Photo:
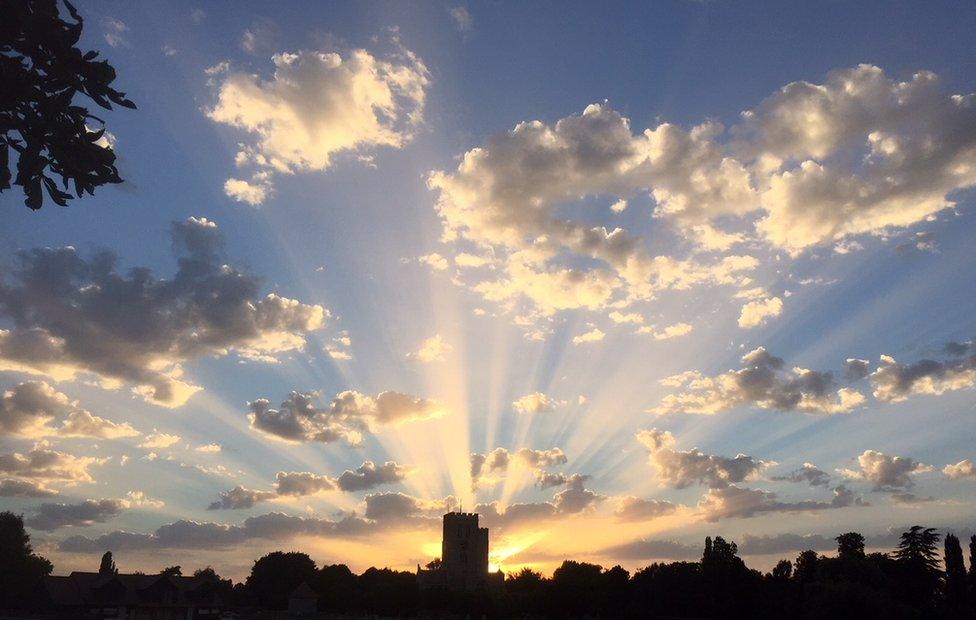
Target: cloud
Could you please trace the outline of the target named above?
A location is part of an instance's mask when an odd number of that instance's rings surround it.
[[[746,303],[742,308],[738,321],[739,327],[745,329],[751,329],[765,324],[768,318],[779,316],[781,314],[783,305],[782,300],[778,297],[772,297]]]
[[[946,465],[942,471],[945,475],[951,479],[961,479],[976,480],[976,467],[971,459],[965,459],[955,464]]]
[[[744,555],[766,555],[808,550],[821,551],[833,550],[838,546],[834,538],[828,538],[818,534],[810,534],[802,535],[791,533],[784,533],[776,535],[758,535],[745,534],[739,547],[739,552]]]
[[[52,503],[41,504],[36,510],[35,514],[25,520],[25,524],[33,529],[45,531],[50,531],[69,526],[78,527],[102,523],[122,512],[124,504],[121,500],[111,499],[89,500],[76,504]]]
[[[411,467],[400,465],[393,461],[388,461],[382,465],[378,466],[371,461],[366,461],[354,471],[346,470],[337,478],[337,484],[340,490],[348,492],[367,490],[381,485],[392,484],[402,481],[412,469]]]
[[[686,451],[680,451],[673,449],[676,441],[670,432],[652,429],[639,431],[636,436],[638,440],[650,453],[649,461],[656,472],[659,485],[678,489],[685,488],[694,484],[705,484],[712,488],[723,488],[731,484],[754,479],[767,467],[773,464],[744,454],[728,457],[705,454],[696,448]]]
[[[154,432],[146,436],[145,440],[138,447],[149,449],[160,449],[170,447],[181,440],[181,437],[177,435],[158,432],[154,428]]]
[[[44,503],[37,507],[34,514],[25,520],[25,524],[33,529],[44,531],[52,531],[65,527],[82,527],[104,522],[128,509],[145,507],[158,508],[162,506],[162,502],[146,497],[143,492],[131,491],[122,499],[88,499],[76,504],[58,503]]]
[[[505,267],[499,275],[461,282],[508,312],[528,309],[544,317],[565,309],[603,310],[612,304],[650,298],[666,290],[745,281],[724,270],[721,263],[650,254],[648,242],[623,230],[592,226],[590,217],[568,217],[564,213],[596,208],[649,191],[655,202],[654,215],[672,225],[677,234],[708,250],[724,250],[748,240],[756,247],[797,254],[812,246],[856,243],[851,237],[911,227],[955,206],[949,195],[976,184],[976,95],[945,95],[935,74],[921,70],[906,81],[891,80],[879,67],[863,65],[829,72],[824,83],[792,82],[769,96],[727,130],[717,121],[705,121],[688,129],[665,123],[635,133],[629,120],[602,102],[552,123],[524,121],[463,154],[455,170],[434,170],[427,183],[436,194],[446,242],[490,247]],[[755,326],[759,310],[768,316],[781,311],[773,297],[762,306],[751,301],[742,322]],[[578,203],[593,195],[601,200]]]
[[[564,452],[558,447],[545,450],[523,448],[515,452],[511,452],[505,448],[499,447],[486,454],[472,453],[469,458],[472,487],[489,486],[498,482],[507,473],[509,466],[513,463],[534,471],[538,477],[545,474],[542,469],[550,466],[565,464],[568,460]],[[564,484],[566,480],[560,476],[559,481],[546,486],[554,486]]]
[[[454,22],[457,29],[461,32],[470,32],[473,27],[473,18],[467,9],[461,5],[450,9],[449,12],[451,17]]]
[[[899,489],[907,489],[915,486],[911,476],[920,473],[932,471],[932,467],[921,463],[909,457],[891,456],[872,450],[865,450],[858,458],[859,470],[843,469],[839,471],[847,478],[869,481],[874,484],[874,489],[888,491]]]
[[[152,533],[136,533],[115,531],[92,538],[81,536],[71,536],[60,542],[59,549],[64,552],[89,554],[110,548],[114,551],[172,549],[222,549],[239,545],[252,540],[284,541],[300,535],[322,537],[360,535],[370,531],[370,524],[357,517],[349,517],[336,521],[312,517],[295,517],[278,512],[247,518],[239,525],[182,520],[161,526]]]
[[[825,488],[829,486],[830,478],[829,474],[821,470],[815,465],[811,463],[804,463],[800,469],[796,470],[785,476],[771,476],[769,480],[780,481],[786,481],[796,483],[805,483],[811,486],[822,486]]]
[[[751,489],[731,485],[721,488],[711,488],[700,499],[698,507],[705,521],[713,522],[726,518],[749,518],[761,513],[776,512],[804,512],[867,505],[843,485],[834,488],[834,498],[828,502],[809,500],[794,502],[780,502],[775,493],[756,489]]]
[[[271,185],[266,177],[258,177],[248,181],[243,179],[229,178],[225,181],[223,188],[226,195],[238,202],[243,202],[253,206],[262,205],[273,192]]]
[[[672,514],[676,511],[677,507],[674,503],[664,500],[660,500],[644,499],[632,496],[626,496],[618,499],[616,508],[613,514],[619,519],[625,521],[639,521],[650,520],[660,516]]]
[[[331,167],[339,154],[367,155],[376,147],[400,148],[410,141],[422,121],[429,76],[427,68],[415,54],[402,48],[383,60],[363,48],[345,53],[317,51],[280,52],[271,57],[274,67],[273,77],[267,80],[252,74],[228,70],[212,76],[217,101],[206,113],[215,122],[231,126],[244,132],[246,138],[236,157],[238,167],[252,168],[260,172],[289,174],[301,171],[321,171]],[[271,186],[270,174],[265,186],[257,188],[251,183],[233,179],[239,198],[262,202]],[[252,32],[245,42],[258,40]]]
[[[620,213],[627,209],[628,205],[628,201],[623,199],[618,199],[610,206],[610,210],[614,213]]]
[[[682,322],[666,326],[662,329],[652,326],[643,326],[638,329],[636,333],[641,334],[649,334],[656,340],[667,340],[689,334],[694,330],[694,326],[688,323]]]
[[[676,142],[699,140],[669,125],[658,134],[633,136],[627,119],[603,104],[592,104],[580,114],[564,118],[551,127],[539,121],[521,122],[511,131],[491,137],[486,145],[467,151],[455,172],[433,171],[427,185],[438,194],[437,210],[442,218],[445,241],[470,241],[489,248],[505,264],[501,274],[469,284],[473,290],[487,299],[511,308],[522,302],[544,317],[565,309],[604,309],[619,295],[632,299],[649,299],[657,290],[689,288],[696,285],[738,282],[736,272],[754,269],[757,263],[752,257],[730,257],[708,264],[648,254],[640,239],[619,228],[611,230],[556,216],[559,206],[583,196],[605,194],[628,195],[648,186],[651,174],[664,169],[680,169],[679,159],[694,160],[697,156]],[[699,158],[712,159],[700,169],[700,186],[710,185],[721,204],[734,203],[736,190],[731,188],[720,197],[719,185],[741,182],[716,173],[722,156],[699,153]],[[592,263],[592,267],[564,267],[567,258]]]
[[[0,397],[0,436],[9,435],[30,438],[39,438],[47,436],[82,437],[109,439],[138,436],[138,432],[129,423],[118,423],[96,416],[81,408],[77,401],[72,401],[64,394],[57,391],[45,382],[30,381],[21,383],[6,391]],[[60,422],[60,426],[52,427],[51,422]]]
[[[567,479],[565,489],[556,493],[553,499],[553,504],[557,514],[574,514],[593,510],[602,501],[607,498],[583,487],[589,476],[578,474],[574,474]]]
[[[298,497],[312,495],[321,492],[335,489],[337,483],[332,478],[308,472],[278,472],[276,476],[276,490],[278,495],[285,496],[294,496]]]
[[[457,498],[449,497],[438,500],[425,500],[398,492],[396,493],[384,493],[370,494],[365,497],[365,518],[377,521],[404,521],[416,516],[431,517],[438,517],[443,513],[457,508]]]
[[[231,352],[257,359],[303,349],[306,333],[322,328],[328,315],[327,309],[272,294],[260,298],[257,279],[226,264],[220,256],[221,239],[213,221],[192,217],[172,224],[171,236],[179,267],[172,280],[156,279],[147,268],[133,268],[124,275],[116,271],[117,258],[105,250],[85,260],[72,247],[40,248],[17,253],[19,268],[13,271],[13,282],[0,283],[0,315],[13,321],[14,328],[0,331],[0,370],[27,372],[59,380],[71,379],[80,373],[95,374],[107,388],[126,382],[151,403],[172,407],[181,405],[200,388],[182,380],[181,363],[198,358],[223,356]]]
[[[317,392],[292,392],[277,410],[272,408],[269,399],[258,399],[248,403],[248,419],[252,428],[277,439],[292,442],[307,442],[311,441],[327,443],[342,440],[352,445],[359,445],[365,432],[373,433],[386,426],[441,417],[447,412],[435,401],[392,391],[382,392],[375,397],[349,390],[337,394],[328,408],[320,408],[316,406],[319,396]]]
[[[443,271],[448,269],[449,265],[448,260],[438,253],[433,253],[418,257],[418,261],[427,265],[437,271]]]
[[[258,491],[246,488],[242,486],[237,486],[232,489],[219,493],[219,499],[208,506],[208,510],[231,509],[250,509],[258,503],[274,498],[277,494],[270,492]]]
[[[555,408],[565,403],[540,392],[535,392],[522,396],[513,402],[513,406],[516,412],[521,414],[540,413],[553,412]]]
[[[847,413],[861,405],[865,399],[861,393],[846,387],[835,390],[836,386],[832,373],[796,368],[789,373],[783,372],[783,360],[769,354],[765,348],[759,347],[740,358],[745,367],[738,370],[730,370],[713,378],[691,371],[667,378],[661,383],[670,387],[684,387],[685,391],[665,396],[660,405],[651,410],[656,413],[716,414],[742,405],[755,405],[761,408],[824,414]]]
[[[760,199],[765,215],[758,223],[758,229],[771,243],[795,252],[815,244],[838,241],[849,235],[881,232],[888,228],[901,228],[922,222],[954,204],[947,196],[957,190],[976,184],[976,130],[976,110],[972,95],[943,95],[937,75],[921,70],[903,83],[887,77],[879,67],[861,65],[829,73],[825,84],[790,83],[744,116],[744,124],[737,129],[739,136],[750,144],[749,150],[774,168]],[[841,156],[852,154],[853,167],[844,169]]]
[[[41,480],[47,482],[61,482],[71,484],[94,481],[89,471],[90,466],[104,464],[108,459],[91,457],[78,457],[51,449],[43,443],[34,446],[27,454],[14,452],[0,455],[0,475],[4,475]]]
[[[855,358],[848,358],[845,362],[845,378],[849,381],[856,381],[868,376],[870,373],[870,362],[867,360]]]
[[[210,444],[201,445],[195,448],[195,451],[203,453],[212,454],[220,453],[222,450],[222,445],[215,443],[208,443]]]
[[[438,361],[444,361],[446,355],[453,350],[453,346],[444,341],[441,336],[438,334],[424,340],[417,351],[408,354],[406,358],[424,363],[430,363]]]
[[[596,342],[603,340],[605,336],[604,332],[598,328],[595,327],[587,332],[574,337],[572,341],[574,345]]]
[[[940,395],[950,391],[976,388],[976,355],[942,361],[926,359],[910,364],[900,364],[892,356],[882,355],[878,367],[870,376],[875,398],[883,402],[900,402],[917,395]]]
[[[121,47],[129,47],[129,42],[126,34],[130,29],[123,21],[110,17],[103,19],[104,34],[104,38],[107,44],[114,48]]]
[[[59,495],[57,491],[52,489],[47,488],[42,484],[33,481],[10,479],[0,479],[0,497],[47,497]]]
[[[601,555],[611,558],[627,560],[692,560],[701,556],[701,547],[668,540],[646,540],[642,539],[613,546],[600,551]]]

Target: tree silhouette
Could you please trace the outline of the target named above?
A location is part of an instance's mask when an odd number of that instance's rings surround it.
[[[966,601],[967,586],[966,572],[960,540],[954,535],[950,533],[945,536],[944,543],[945,591],[947,600],[954,605],[960,606]]]
[[[106,551],[102,556],[98,572],[101,575],[114,575],[118,574],[118,570],[113,559],[112,551]]]
[[[814,581],[817,577],[819,558],[817,553],[812,550],[807,550],[800,553],[795,562],[794,578],[803,583],[808,583]]]
[[[48,560],[33,553],[29,535],[25,532],[22,516],[6,511],[0,514],[0,585],[0,610],[7,608],[29,608],[36,605],[41,601],[44,577],[52,572],[53,566]]]
[[[245,587],[254,598],[257,604],[267,609],[283,609],[287,607],[288,595],[304,581],[309,582],[313,581],[316,575],[315,562],[305,553],[276,551],[268,554],[255,561],[250,574],[245,581]]]
[[[175,565],[163,569],[160,573],[160,575],[169,576],[182,576],[182,571],[181,566]]]
[[[864,548],[865,542],[864,536],[856,532],[850,532],[842,534],[835,538],[838,544],[838,556],[842,558],[863,558],[865,553]]]
[[[916,524],[901,535],[898,548],[893,555],[901,568],[901,594],[904,599],[913,604],[920,605],[932,600],[938,587],[942,572],[938,555],[938,544],[941,538],[934,528],[924,528]]]
[[[70,2],[64,1],[73,23],[61,19],[57,0],[0,0],[0,119],[0,192],[11,187],[11,182],[22,187],[26,197],[25,204],[32,209],[41,209],[44,198],[42,186],[57,205],[65,206],[72,197],[68,185],[73,183],[75,196],[80,198],[85,193],[93,194],[96,187],[122,181],[115,166],[116,155],[105,139],[104,122],[74,101],[76,94],[83,94],[102,108],[110,110],[113,103],[133,110],[136,105],[110,86],[117,76],[115,70],[106,60],[97,60],[98,51],[83,52],[76,46],[82,33],[83,20]],[[17,154],[16,177],[11,174],[10,150]],[[96,130],[90,129],[90,122],[103,127]],[[60,176],[61,188],[52,175]]]

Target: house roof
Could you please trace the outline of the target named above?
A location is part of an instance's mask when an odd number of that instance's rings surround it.
[[[293,590],[289,596],[290,599],[318,599],[318,594],[311,588],[307,582],[304,581]]]

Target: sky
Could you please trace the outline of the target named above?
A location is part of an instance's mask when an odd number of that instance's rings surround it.
[[[86,48],[98,49],[118,70],[116,86],[139,106],[102,114],[124,183],[61,207],[29,211],[16,190],[0,194],[0,508],[22,512],[36,548],[62,572],[94,569],[103,550],[112,550],[122,571],[213,566],[223,575],[243,579],[258,556],[277,549],[306,551],[316,562],[411,569],[439,555],[441,513],[474,510],[491,529],[491,563],[505,572],[527,566],[548,573],[566,558],[637,568],[658,561],[698,558],[706,534],[734,539],[749,564],[762,568],[809,548],[828,552],[839,532],[859,530],[874,550],[890,548],[903,528],[918,523],[969,535],[976,493],[976,345],[973,236],[976,225],[976,71],[971,48],[976,9],[968,2],[740,3],[707,0],[646,3],[277,3],[80,2]]]

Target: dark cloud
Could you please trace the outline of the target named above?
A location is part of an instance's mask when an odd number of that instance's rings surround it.
[[[684,391],[667,395],[659,406],[651,410],[656,413],[683,413],[714,414],[744,405],[755,405],[765,409],[831,414],[849,412],[864,402],[864,396],[851,388],[838,388],[832,373],[799,368],[794,368],[787,372],[782,359],[771,355],[764,347],[759,347],[740,358],[744,366],[737,370],[731,370],[714,377],[707,377],[693,371],[667,378],[661,382],[670,387],[683,387]]]
[[[150,401],[173,407],[183,403],[197,388],[181,380],[180,363],[197,358],[221,356],[231,351],[246,357],[265,359],[280,352],[302,348],[307,332],[322,327],[327,316],[326,309],[271,294],[261,297],[257,278],[225,264],[220,255],[221,243],[215,224],[202,217],[172,224],[171,235],[178,268],[172,279],[157,279],[148,268],[137,267],[120,274],[116,255],[104,250],[85,260],[73,247],[36,249],[19,252],[12,279],[0,284],[0,315],[13,322],[13,329],[0,332],[0,369],[26,371],[62,379],[80,372],[129,383]]]
[[[815,465],[811,463],[804,463],[802,467],[784,476],[771,476],[769,480],[780,481],[786,481],[796,483],[805,483],[811,486],[821,486],[825,488],[829,486],[830,478],[829,474],[821,470]]]
[[[606,548],[600,551],[600,555],[612,558],[617,558],[627,560],[691,560],[700,558],[702,551],[702,546],[684,544],[679,542],[666,540],[638,540]]]
[[[976,353],[963,357],[950,353],[955,357],[941,361],[925,359],[909,364],[898,363],[892,356],[882,355],[878,367],[870,376],[875,398],[883,402],[898,402],[919,394],[940,395],[946,392],[976,387]],[[958,343],[949,343],[949,347],[958,350]]]
[[[458,504],[457,499],[451,496],[438,500],[425,500],[402,493],[379,493],[367,495],[365,499],[366,508],[364,516],[369,519],[380,522],[404,522],[414,520],[418,517],[438,517],[442,514],[456,508]]]
[[[182,520],[159,527],[155,532],[144,534],[116,531],[92,538],[81,536],[72,536],[62,541],[59,546],[60,551],[79,553],[94,553],[109,549],[115,551],[165,549],[217,549],[230,547],[257,539],[280,541],[301,535],[322,536],[356,536],[368,533],[372,526],[357,516],[349,516],[337,521],[312,517],[297,517],[279,513],[270,513],[265,515],[250,517],[240,525],[230,525],[217,523]]]
[[[337,485],[340,490],[350,492],[366,490],[382,485],[391,484],[402,481],[411,470],[408,466],[400,465],[393,461],[388,461],[382,465],[378,466],[371,461],[366,461],[354,471],[346,470],[337,478]]]
[[[66,453],[53,450],[42,444],[38,444],[25,454],[17,453],[0,454],[0,473],[21,478],[29,478],[48,481],[59,481],[69,483],[94,482],[88,470],[90,466],[104,463],[106,459],[100,459],[92,457],[77,457]]]
[[[248,403],[249,412],[247,416],[252,428],[279,439],[294,442],[320,442],[327,443],[342,440],[352,445],[361,445],[363,433],[374,432],[380,427],[439,417],[446,411],[435,401],[393,391],[384,391],[373,397],[351,390],[338,393],[328,408],[320,408],[317,404],[320,397],[318,392],[291,392],[286,400],[275,410],[268,399],[258,399]]]
[[[674,503],[664,500],[644,499],[632,496],[620,498],[614,513],[617,518],[624,521],[636,521],[649,520],[661,516],[674,513],[678,507]]]
[[[33,529],[45,531],[50,531],[69,526],[87,526],[97,523],[102,523],[122,512],[127,506],[124,500],[112,499],[105,499],[93,500],[89,499],[77,504],[53,503],[45,503],[37,507],[34,515],[25,520],[25,525]]]
[[[295,496],[308,496],[323,491],[335,489],[335,482],[332,478],[307,472],[278,472],[276,476],[276,488],[278,495]]]
[[[744,555],[762,555],[804,551],[804,550],[825,551],[835,549],[837,545],[836,541],[832,538],[825,537],[819,534],[810,534],[802,535],[789,533],[774,535],[744,535],[741,542],[738,546],[740,553]]]
[[[711,522],[726,518],[745,518],[768,512],[805,512],[868,505],[843,485],[834,488],[834,498],[828,502],[809,500],[794,502],[783,502],[778,500],[775,493],[757,489],[752,489],[731,485],[726,487],[709,489],[701,498],[698,505],[704,519]]]
[[[277,494],[270,492],[258,491],[246,488],[242,486],[238,486],[234,488],[219,494],[219,499],[208,506],[208,510],[231,509],[249,509],[261,502],[274,498]]]
[[[603,501],[606,497],[584,488],[584,484],[591,476],[574,474],[567,479],[565,489],[556,493],[553,499],[553,504],[557,513],[562,514],[573,514],[590,510]]]
[[[470,473],[472,480],[472,487],[476,489],[482,484],[497,482],[500,477],[505,475],[509,467],[513,462],[524,467],[534,470],[539,481],[548,476],[551,483],[546,486],[556,486],[565,483],[566,477],[559,474],[546,474],[541,468],[568,463],[568,459],[563,450],[557,447],[544,450],[527,448],[523,448],[515,452],[511,452],[505,448],[499,447],[485,454],[479,453],[470,453]]]
[[[706,454],[696,448],[686,451],[674,450],[675,439],[670,432],[651,429],[638,432],[637,438],[650,452],[650,462],[656,471],[660,485],[678,489],[685,488],[694,484],[706,484],[714,489],[755,478],[769,463],[744,454],[731,457]]]
[[[0,479],[0,497],[46,497],[55,496],[59,493],[55,490],[49,489],[38,483],[30,481],[11,479]]]
[[[859,470],[843,469],[840,473],[849,478],[863,480],[873,483],[875,491],[893,491],[909,489],[915,485],[911,477],[916,474],[932,471],[932,467],[921,463],[909,457],[893,456],[872,450],[865,450],[858,458]]]

